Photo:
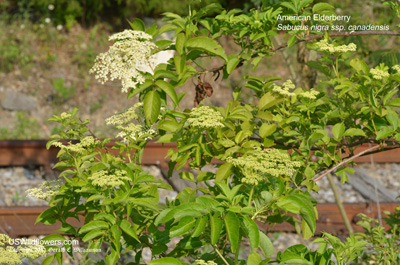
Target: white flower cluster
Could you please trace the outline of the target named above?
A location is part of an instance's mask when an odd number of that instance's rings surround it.
[[[273,87],[272,91],[278,93],[279,95],[286,96],[296,96],[294,95],[296,94],[289,91],[295,88],[295,86],[291,80],[289,79],[283,83],[282,86],[280,86],[274,85],[274,89]]]
[[[152,139],[152,136],[156,136],[157,132],[154,125],[149,127],[145,122],[144,117],[143,103],[139,102],[125,111],[114,115],[106,119],[106,125],[116,125],[116,128],[120,130],[116,137],[124,138],[123,139],[124,142],[128,142],[131,140],[135,141],[143,135],[149,135],[145,139],[146,141]],[[133,121],[136,121],[140,124],[134,124]],[[162,112],[165,108],[160,108]]]
[[[130,179],[127,175],[125,171],[116,169],[112,172],[110,172],[105,170],[101,170],[94,173],[88,178],[92,183],[94,185],[102,187],[108,187],[106,186],[114,187],[119,186],[124,184],[123,180],[129,181]]]
[[[388,71],[383,70],[376,68],[370,69],[370,73],[371,73],[374,79],[381,80],[384,78],[390,77],[389,76],[389,75]]]
[[[207,261],[207,262],[203,260],[197,260],[193,263],[191,264],[194,265],[216,265],[218,264],[212,261]]]
[[[70,118],[72,116],[71,113],[64,112],[62,113],[61,114],[61,118],[64,119]]]
[[[311,90],[300,93],[300,96],[310,99],[316,99],[316,96],[321,92],[319,92],[315,90],[311,89]]]
[[[391,68],[394,70],[398,73],[400,73],[400,65],[395,65]]]
[[[316,43],[316,47],[317,47],[319,51],[325,52],[331,54],[335,54],[342,53],[350,51],[356,51],[357,47],[354,43],[351,43],[347,45],[343,45],[335,46],[333,44],[327,43],[329,42],[325,39],[322,39],[322,40]]]
[[[135,104],[135,105],[120,113],[115,114],[105,120],[107,125],[124,125],[132,121],[133,120],[138,120],[140,116],[141,117],[144,117],[143,108],[142,109],[143,103],[140,102]]]
[[[99,141],[94,139],[92,136],[87,136],[82,139],[81,139],[79,143],[75,144],[69,143],[69,145],[64,145],[60,142],[56,142],[52,143],[52,145],[60,148],[68,152],[72,152],[82,154],[86,151],[86,148],[94,145],[99,143]]]
[[[137,141],[137,139],[144,135],[148,135],[147,136],[144,141],[148,141],[150,140],[157,134],[157,130],[153,126],[147,129],[145,126],[139,124],[137,125],[136,125],[132,123],[125,126],[118,126],[116,127],[122,131],[118,133],[116,137],[119,138],[117,137],[123,138],[124,142],[128,142],[130,138],[134,141]]]
[[[29,244],[20,245],[15,248],[9,245],[11,238],[4,234],[0,234],[0,264],[8,264],[12,265],[17,264],[21,264],[23,258],[28,258],[32,260],[46,255],[46,249],[42,246],[33,242]]]
[[[108,39],[115,42],[109,49],[108,51],[97,56],[95,63],[90,72],[96,74],[96,78],[102,83],[107,81],[117,79],[122,81],[122,92],[128,92],[130,88],[135,88],[138,84],[142,84],[145,80],[142,72],[146,72],[149,67],[153,68],[155,63],[153,62],[152,53],[157,47],[154,43],[151,42],[152,38],[151,36],[141,31],[126,30],[124,31],[113,35]]]
[[[193,108],[191,111],[190,116],[187,121],[190,126],[204,129],[217,128],[221,128],[225,126],[222,122],[224,119],[220,112],[211,108],[212,107],[206,106],[198,106],[200,107]]]
[[[266,179],[267,176],[275,176],[273,177],[287,176],[293,173],[296,168],[300,167],[300,162],[296,161],[291,161],[289,155],[280,151],[276,149],[263,149],[257,148],[252,152],[250,152],[245,155],[241,157],[233,158],[228,156],[227,162],[231,163],[235,166],[241,169],[242,173],[244,176],[241,181],[248,184],[252,185],[256,185],[260,182]]]
[[[52,198],[58,194],[59,194],[59,190],[62,184],[60,181],[45,181],[36,188],[32,188],[27,190],[26,192],[28,197],[33,197],[38,199],[47,200]]]

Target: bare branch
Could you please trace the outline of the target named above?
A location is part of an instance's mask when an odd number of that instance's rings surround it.
[[[367,149],[349,158],[341,162],[332,168],[326,171],[312,180],[315,182],[318,181],[320,179],[338,168],[344,164],[345,164],[351,161],[356,158],[361,156],[366,153],[373,151],[381,147],[379,146],[381,145],[377,145]]]

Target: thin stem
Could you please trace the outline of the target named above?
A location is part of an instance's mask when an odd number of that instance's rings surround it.
[[[337,188],[332,178],[331,174],[328,174],[327,176],[329,183],[334,195],[336,204],[338,207],[343,220],[346,228],[348,230],[349,234],[353,234],[354,232],[354,231],[349,220],[346,212],[342,202]]]
[[[381,146],[379,145],[372,147],[365,150],[341,162],[332,168],[328,170],[322,174],[318,176],[314,179],[312,180],[315,182],[322,178],[323,177],[327,175],[338,168],[344,164],[349,163],[347,162],[351,161],[356,158],[361,156],[366,153],[374,150],[379,148]]]
[[[213,246],[218,255],[219,255],[226,265],[230,265],[223,256],[220,252],[216,246]]]
[[[249,207],[251,207],[251,203],[254,191],[254,186],[252,186],[249,197],[248,206]]]

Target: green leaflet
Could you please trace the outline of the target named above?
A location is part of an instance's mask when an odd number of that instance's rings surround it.
[[[228,58],[227,58],[224,50],[220,45],[219,43],[212,39],[205,37],[196,37],[189,39],[186,43],[186,47],[192,49],[196,49],[204,51],[217,56],[225,60],[226,61],[228,61]]]
[[[211,244],[214,245],[215,245],[220,237],[222,228],[223,222],[220,215],[216,213],[210,217],[211,236]]]
[[[236,214],[232,212],[228,212],[225,217],[224,220],[227,233],[229,241],[230,241],[232,253],[236,253],[237,250],[239,246],[239,242],[240,236],[239,230],[240,224],[239,219],[236,215]]]
[[[156,91],[151,91],[146,94],[146,95],[144,99],[143,105],[146,121],[149,126],[157,121],[161,106],[161,102],[159,93]]]

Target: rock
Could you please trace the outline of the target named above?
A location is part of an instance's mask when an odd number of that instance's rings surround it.
[[[4,97],[1,103],[1,105],[3,109],[15,111],[16,110],[30,111],[33,110],[37,108],[37,103],[35,98],[31,96],[26,95],[13,89],[7,89],[4,94]]]
[[[370,176],[366,170],[362,168],[356,168],[356,172],[353,174],[349,174],[349,181],[353,188],[357,191],[366,199],[370,201],[376,201],[376,193],[378,194],[379,201],[384,202],[389,202],[396,201],[397,193],[393,191],[386,188],[379,179]],[[376,188],[376,192],[375,191]]]

